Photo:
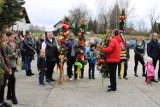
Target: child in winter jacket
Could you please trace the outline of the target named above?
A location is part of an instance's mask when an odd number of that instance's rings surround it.
[[[40,71],[39,74],[39,85],[45,85],[44,80],[45,73],[47,70],[47,66],[45,56],[45,52],[46,51],[42,50],[40,52],[40,57],[38,59],[38,70]]]
[[[95,51],[95,45],[93,44],[91,44],[90,48],[87,52],[87,57],[89,64],[89,79],[92,79],[90,78],[95,79],[94,75],[96,62],[97,58]],[[91,69],[92,71],[92,77],[91,74]]]
[[[146,80],[147,84],[151,83],[151,78],[152,80],[155,75],[155,72],[153,64],[153,61],[151,57],[148,57],[147,60],[146,64],[144,66],[146,67],[147,75],[147,82]]]

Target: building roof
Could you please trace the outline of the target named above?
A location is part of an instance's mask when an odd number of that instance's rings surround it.
[[[24,7],[22,11],[23,14],[25,19],[26,19],[26,23],[30,24],[31,23],[26,10],[25,7]]]
[[[59,24],[63,23],[62,19],[61,21],[60,21],[53,26],[54,27],[55,27]]]

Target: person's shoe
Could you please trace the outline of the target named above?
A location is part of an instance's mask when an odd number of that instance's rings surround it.
[[[79,77],[78,80],[81,80]]]
[[[128,78],[126,77],[123,78],[126,80],[128,80]]]
[[[7,95],[7,99],[6,97],[7,100],[11,100],[12,96],[11,98],[11,95]]]
[[[56,80],[51,78],[50,81],[54,81]]]
[[[95,77],[92,77],[92,79],[95,79]]]
[[[47,85],[45,83],[41,83],[42,86]]]
[[[136,77],[138,77],[138,75],[136,74],[133,75]]]
[[[50,79],[46,79],[46,82],[49,83],[51,82]]]
[[[70,81],[74,80],[72,79],[74,78],[69,78]]]
[[[12,107],[12,105],[6,102],[3,102],[1,103],[2,107]]]
[[[31,75],[27,70],[26,73],[27,71],[26,76],[31,76]]]
[[[146,74],[144,73],[141,75],[144,77],[146,77]]]
[[[113,92],[111,91],[116,92],[116,90],[108,89],[107,92]]]
[[[109,88],[111,88],[111,85],[108,85],[110,86],[106,86]]]
[[[158,83],[158,81],[154,79],[153,79],[150,81],[157,83]]]
[[[18,101],[16,97],[13,97],[11,100],[13,104],[18,104]]]
[[[91,79],[91,77],[88,78]]]

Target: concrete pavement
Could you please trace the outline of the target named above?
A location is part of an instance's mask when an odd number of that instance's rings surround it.
[[[109,79],[105,79],[104,82],[104,86],[102,86],[101,82],[101,78],[98,71],[96,71],[96,79],[94,80],[89,80],[88,77],[88,67],[86,64],[85,69],[85,77],[84,79],[77,82],[78,81],[68,81],[66,76],[66,84],[64,85],[48,84],[45,86],[39,86],[38,81],[38,77],[36,66],[36,61],[35,59],[32,63],[33,71],[35,74],[34,76],[30,77],[25,76],[25,71],[20,70],[16,73],[17,81],[16,87],[17,97],[19,104],[17,105],[12,106],[15,107],[160,107],[160,83],[152,83],[151,85],[147,85],[144,81],[144,77],[141,76],[142,72],[141,66],[139,63],[138,71],[139,77],[134,77],[134,69],[133,71],[134,65],[134,53],[132,49],[130,52],[131,58],[129,62],[128,75],[129,80],[121,80],[117,78],[118,89],[117,92],[106,92],[107,88],[107,85],[109,85]],[[54,78],[58,80],[58,74],[54,72]],[[9,102],[11,101],[6,101]]]

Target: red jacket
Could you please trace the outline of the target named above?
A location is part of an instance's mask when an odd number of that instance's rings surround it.
[[[106,48],[102,48],[102,51],[107,53],[106,62],[108,63],[109,62],[116,63],[120,61],[120,53],[121,49],[120,44],[122,42],[120,36],[115,36],[110,42],[108,47]]]

